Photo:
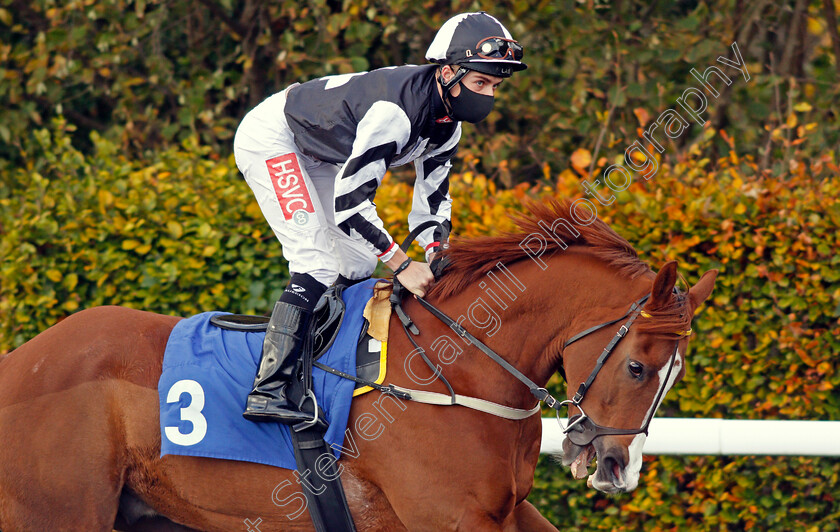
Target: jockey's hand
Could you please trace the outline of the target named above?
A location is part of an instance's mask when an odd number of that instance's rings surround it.
[[[407,268],[400,273],[397,278],[404,287],[412,293],[418,296],[423,297],[430,286],[434,281],[434,277],[428,264],[422,262],[412,261]],[[402,250],[398,250],[392,258],[385,264],[393,270],[397,269],[408,257]]]
[[[428,264],[423,262],[419,262],[413,261],[408,267],[397,276],[401,284],[412,293],[418,296],[423,297],[430,286],[434,281],[434,277]]]

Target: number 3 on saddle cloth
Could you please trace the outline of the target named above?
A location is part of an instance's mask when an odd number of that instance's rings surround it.
[[[288,426],[277,423],[254,423],[243,418],[242,413],[256,373],[265,333],[261,331],[248,332],[223,329],[212,324],[210,318],[228,315],[220,312],[207,312],[180,321],[171,332],[164,354],[163,368],[158,387],[160,401],[161,455],[185,455],[254,462],[295,470],[294,452]],[[370,279],[347,288],[341,293],[346,309],[334,342],[316,359],[319,363],[378,384],[384,381],[386,348],[387,320],[376,310],[370,323],[363,315],[363,310],[373,296],[376,279]],[[372,389],[314,367],[312,375],[313,387],[320,407],[329,423],[324,439],[339,458],[353,397]],[[376,324],[385,321],[386,333],[367,329],[371,322]],[[383,299],[389,310],[386,294]]]

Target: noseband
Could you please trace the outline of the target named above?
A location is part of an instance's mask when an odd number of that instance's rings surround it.
[[[583,446],[587,445],[599,436],[610,435],[623,435],[648,434],[648,427],[658,404],[664,393],[675,363],[678,346],[677,342],[671,356],[666,376],[660,384],[652,407],[648,412],[642,425],[639,429],[621,429],[599,425],[586,414],[581,405],[586,394],[616,346],[626,335],[650,296],[646,295],[632,304],[629,310],[622,317],[592,327],[570,338],[564,345],[564,349],[573,343],[605,327],[620,321],[630,315],[629,319],[619,329],[598,358],[592,371],[586,380],[580,386],[572,399],[562,401],[556,411],[558,422],[563,428],[563,432],[574,445]],[[580,413],[570,417],[565,428],[560,417],[560,408],[565,407],[569,408],[574,407],[578,409]]]

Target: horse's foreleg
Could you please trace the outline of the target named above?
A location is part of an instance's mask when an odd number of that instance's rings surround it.
[[[532,504],[526,501],[523,501],[515,507],[512,517],[503,529],[507,532],[558,532],[558,529],[545,518],[539,512]]]

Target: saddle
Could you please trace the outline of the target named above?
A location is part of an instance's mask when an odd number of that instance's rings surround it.
[[[304,476],[312,470],[322,456],[331,452],[324,440],[326,426],[312,388],[312,369],[315,365],[322,370],[357,382],[353,397],[372,389],[398,394],[407,399],[412,399],[411,394],[392,385],[381,386],[385,376],[385,347],[387,343],[387,330],[394,295],[399,300],[400,291],[394,294],[377,284],[374,288],[374,295],[365,307],[364,315],[367,319],[362,328],[357,346],[357,378],[316,362],[332,345],[340,329],[346,309],[342,297],[343,283],[329,288],[319,300],[314,313],[312,323],[296,373],[300,377],[293,379],[289,387],[290,399],[297,397],[302,411],[304,402],[312,402],[315,419],[311,422],[302,422],[290,428],[298,473]],[[340,472],[333,462],[327,472],[329,480],[324,480],[323,489],[325,496],[321,497],[304,490],[310,515],[317,532],[355,532],[355,527],[339,478]],[[210,320],[215,326],[236,331],[266,331],[269,319],[265,317],[232,315],[223,315]],[[425,229],[436,225],[442,230],[444,243],[448,238],[449,227],[436,221],[428,221],[413,229],[401,246],[403,250]],[[371,363],[363,357],[362,345],[374,346],[379,344],[379,365]],[[365,380],[359,377],[372,368],[377,368],[378,377],[374,380]],[[432,267],[436,278],[447,265],[439,259]],[[453,391],[450,404],[456,404],[456,397]],[[403,314],[401,306],[397,305],[397,309]],[[395,280],[395,289],[400,284]]]
[[[341,295],[346,286],[339,284],[328,288],[319,300],[314,311],[310,333],[312,344],[312,353],[315,360],[327,351],[334,341],[339,330],[345,313],[345,305]],[[242,332],[265,332],[269,322],[269,316],[263,316],[236,314],[217,315],[210,319],[212,324],[223,329]]]

